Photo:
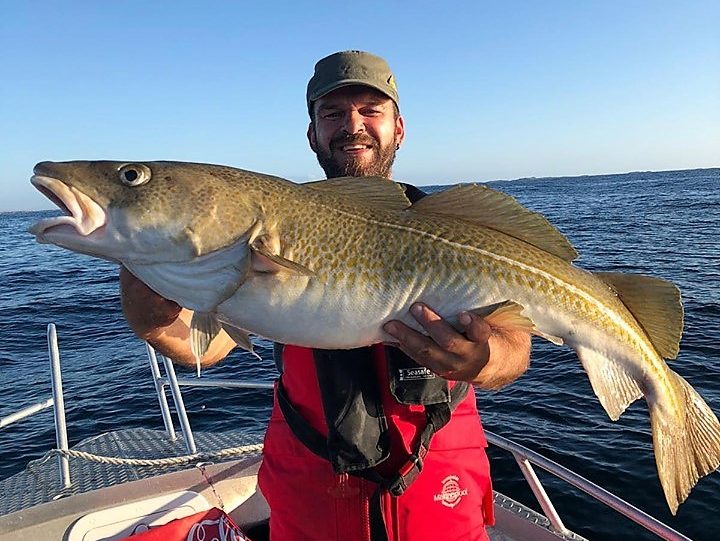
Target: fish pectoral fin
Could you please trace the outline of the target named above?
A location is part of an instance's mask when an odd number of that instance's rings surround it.
[[[589,378],[593,390],[610,418],[614,421],[618,420],[627,407],[643,395],[638,383],[622,366],[619,362],[609,358],[597,351],[588,348],[578,347],[576,352]]]
[[[201,363],[201,359],[208,350],[210,344],[220,331],[221,325],[214,314],[206,312],[201,312],[195,311],[192,316],[190,328],[190,344],[191,350],[195,358],[197,370],[197,376],[200,377]]]
[[[543,338],[557,345],[562,345],[564,342],[562,338],[550,335],[542,332],[537,328],[532,320],[522,314],[524,307],[515,301],[507,300],[502,302],[493,304],[488,306],[472,310],[472,312],[486,320],[491,326],[496,327],[527,332]]]
[[[250,339],[249,334],[247,331],[238,328],[226,323],[222,323],[222,328],[238,346],[252,354],[258,359],[263,360],[254,350],[253,345]]]
[[[276,224],[270,223],[264,223],[259,221],[253,226],[248,234],[248,240],[251,256],[251,267],[253,271],[260,273],[269,273],[274,274],[283,271],[298,275],[312,276],[316,274],[306,267],[295,262],[288,258],[282,256],[282,244]]]
[[[569,262],[577,258],[578,254],[567,238],[543,216],[526,208],[511,196],[483,185],[465,184],[428,195],[413,204],[407,211],[432,214],[458,218],[473,224],[494,229],[530,244]]]
[[[314,272],[306,267],[272,252],[260,243],[251,245],[251,253],[252,269],[257,272],[266,273],[277,273],[282,271],[294,274],[308,276],[315,276]]]
[[[661,356],[666,359],[675,359],[679,352],[679,345],[682,335],[684,317],[680,291],[675,284],[665,280],[645,275],[605,272],[595,272],[594,275],[610,286],[647,333],[653,345]]]
[[[390,210],[402,210],[410,206],[410,202],[406,196],[404,188],[399,184],[383,177],[366,176],[364,177],[342,177],[306,183],[301,186],[333,195],[339,196],[354,203],[358,203],[375,208]]]

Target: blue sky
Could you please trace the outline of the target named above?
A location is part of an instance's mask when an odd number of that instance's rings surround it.
[[[720,1],[682,1],[392,2],[171,2],[43,2],[0,1],[0,211],[52,208],[28,183],[34,163],[44,160],[99,159],[140,160],[163,159],[220,163],[274,174],[300,181],[323,177],[306,142],[305,86],[317,59],[340,49],[366,49],[387,58],[396,73],[408,135],[396,161],[395,178],[423,185],[525,177],[591,174],[720,166]]]

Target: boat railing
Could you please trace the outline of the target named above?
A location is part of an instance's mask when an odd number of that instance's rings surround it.
[[[146,350],[165,428],[167,433],[171,440],[175,441],[177,437],[170,412],[165,390],[167,386],[171,393],[178,419],[182,428],[182,433],[188,454],[196,454],[197,450],[191,426],[189,421],[180,389],[180,386],[223,388],[264,389],[273,389],[273,384],[269,382],[226,379],[220,380],[215,379],[185,378],[177,378],[173,363],[166,357],[156,353],[152,346],[146,343]],[[157,357],[161,359],[166,376],[161,376]]]
[[[617,496],[561,465],[513,441],[486,430],[485,434],[489,443],[512,454],[539,504],[554,530],[565,535],[571,534],[564,524],[534,469],[533,464],[572,485],[663,539],[675,541],[692,541],[687,537]],[[147,351],[163,416],[168,434],[173,438],[175,434],[163,387],[168,386],[171,390],[179,420],[182,426],[186,447],[189,453],[196,453],[192,431],[184,407],[179,386],[240,388],[249,389],[273,389],[273,383],[253,381],[198,379],[180,379],[176,377],[172,362],[162,355],[157,355],[151,346],[146,344]],[[160,377],[157,356],[162,359],[167,377]]]
[[[15,423],[30,417],[44,410],[53,407],[54,415],[57,448],[63,451],[69,450],[65,416],[64,397],[63,393],[59,350],[55,325],[52,323],[47,326],[47,336],[48,350],[51,370],[52,397],[27,407],[0,419],[0,430]],[[58,457],[58,466],[61,483],[64,488],[72,486],[69,469],[69,458],[61,453]]]
[[[581,490],[600,502],[665,540],[678,541],[692,541],[687,537],[629,503],[561,465],[515,442],[486,430],[486,436],[489,443],[512,454],[544,513],[554,530],[565,535],[571,533],[565,526],[532,466],[538,467]],[[176,441],[177,437],[165,391],[169,388],[181,427],[186,449],[191,456],[198,452],[179,386],[257,389],[273,389],[273,383],[257,381],[198,379],[177,378],[172,361],[157,353],[150,345],[146,344],[147,355],[166,433],[171,440]],[[60,358],[55,325],[49,323],[47,332],[49,356],[51,365],[53,398],[32,405],[0,419],[0,429],[54,406],[57,448],[62,451],[68,451],[68,443],[60,366]],[[67,454],[59,453],[58,460],[60,477],[64,487],[71,487]],[[160,374],[158,356],[161,360],[166,376]]]
[[[485,432],[488,443],[511,453],[519,466],[523,475],[554,530],[566,535],[570,533],[561,520],[534,469],[533,465],[542,469],[586,493],[596,500],[633,521],[662,539],[676,541],[691,541],[690,539],[662,522],[629,503],[585,478],[548,458],[513,441],[486,430]]]

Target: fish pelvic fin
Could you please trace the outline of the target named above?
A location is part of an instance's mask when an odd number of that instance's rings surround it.
[[[494,327],[524,331],[546,339],[557,345],[562,345],[564,342],[562,338],[550,335],[539,330],[531,319],[521,313],[525,308],[515,301],[509,300],[500,302],[470,311],[483,318],[489,324]]]
[[[621,364],[590,348],[578,347],[576,352],[588,376],[594,392],[608,415],[613,421],[617,421],[628,406],[644,395],[637,381],[626,371]]]
[[[200,377],[201,367],[201,358],[207,353],[210,344],[220,331],[221,326],[215,315],[211,313],[195,311],[192,316],[190,328],[190,346],[196,362],[197,376]]]
[[[657,469],[661,484],[670,510],[674,516],[679,506],[688,496],[691,490],[700,478],[712,472],[720,466],[720,421],[698,393],[681,376],[669,370],[672,384],[676,389],[680,405],[680,412],[670,412],[658,403],[649,403],[649,409]]]
[[[675,359],[679,352],[679,344],[682,336],[684,315],[680,292],[676,285],[666,280],[644,275],[606,272],[597,272],[593,274],[610,286],[643,328],[660,356],[666,359]]]
[[[233,326],[226,323],[222,323],[222,328],[238,346],[247,351],[257,358],[259,360],[263,359],[255,352],[248,332]]]

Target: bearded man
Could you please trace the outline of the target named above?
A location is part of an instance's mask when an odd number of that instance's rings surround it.
[[[423,303],[415,303],[410,312],[426,332],[418,332],[395,320],[383,326],[392,341],[354,350],[315,350],[291,345],[275,344],[275,359],[281,374],[276,384],[274,405],[266,436],[259,485],[270,507],[270,539],[281,541],[330,540],[488,540],[484,525],[493,525],[492,491],[485,439],[476,406],[473,384],[483,389],[497,388],[514,380],[528,368],[531,337],[524,332],[497,330],[472,312],[458,315],[463,332],[456,330]],[[394,74],[382,58],[362,51],[342,51],[319,60],[307,88],[306,99],[310,120],[306,138],[328,178],[370,176],[390,179],[395,156],[406,136]],[[124,313],[136,334],[176,361],[193,366],[195,361],[189,346],[189,323],[193,313],[157,295],[123,269],[120,276]],[[223,332],[213,341],[201,364],[208,366],[222,359],[236,344]],[[403,185],[411,202],[425,194],[414,186]]]

